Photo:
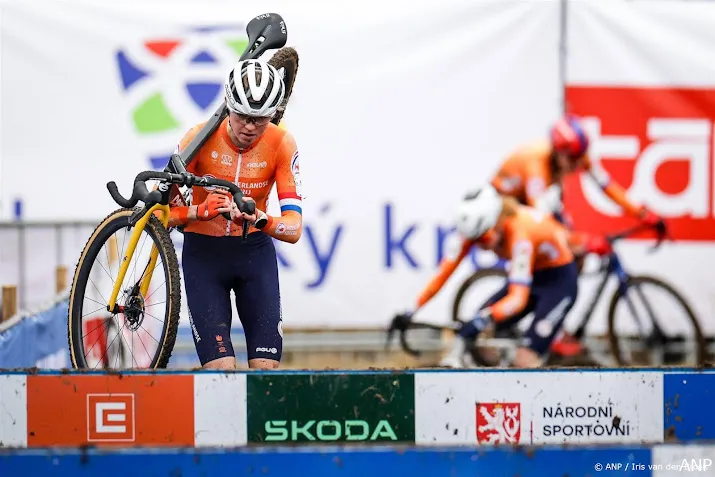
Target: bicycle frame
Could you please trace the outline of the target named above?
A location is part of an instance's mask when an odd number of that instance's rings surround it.
[[[618,256],[614,250],[606,259],[605,265],[602,264],[600,271],[602,278],[582,319],[580,324],[574,333],[574,337],[580,340],[584,336],[586,328],[592,317],[599,299],[600,299],[605,289],[607,282],[612,275],[616,276],[619,282],[619,290],[624,293],[629,275],[624,269]]]
[[[166,186],[166,190],[162,191],[162,198],[161,202],[152,206],[149,209],[143,208],[131,234],[126,252],[122,259],[118,277],[114,284],[107,308],[111,313],[119,313],[116,302],[127,271],[132,258],[141,235],[148,221],[157,211],[161,212],[161,221],[164,227],[168,228],[170,214],[169,201],[170,187]],[[142,296],[146,297],[156,263],[158,259],[158,249],[153,243],[149,262],[141,278],[140,291]],[[166,183],[161,183],[159,190],[161,190]]]

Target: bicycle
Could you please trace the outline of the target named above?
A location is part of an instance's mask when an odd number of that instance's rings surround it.
[[[124,366],[131,353],[131,364],[140,364],[133,354],[136,333],[143,348],[150,353],[141,336],[154,327],[148,318],[157,318],[148,311],[151,306],[163,305],[167,319],[161,327],[160,337],[148,345],[155,350],[152,358],[141,361],[150,369],[166,368],[173,349],[178,329],[181,300],[179,265],[170,235],[169,223],[171,190],[173,185],[190,188],[194,186],[221,188],[231,193],[240,210],[249,214],[255,213],[255,203],[243,201],[244,194],[236,184],[209,176],[201,177],[187,172],[186,167],[228,114],[225,100],[202,129],[183,151],[173,154],[164,171],[143,171],[135,176],[131,197],[127,199],[119,193],[116,182],[109,182],[106,187],[114,201],[121,207],[102,220],[88,240],[79,258],[70,291],[68,325],[68,344],[73,368],[89,368],[91,363],[107,368],[112,364]],[[272,13],[257,16],[247,24],[248,45],[239,60],[257,58],[270,49],[278,49],[269,61],[283,76],[286,89],[285,97],[272,121],[276,126],[280,123],[291,95],[298,69],[298,57],[295,49],[286,46],[287,34],[285,23],[280,15]],[[114,234],[122,230],[131,231],[125,253],[116,253],[121,258],[117,277],[115,281],[102,263],[101,250],[111,242],[118,249]],[[99,259],[100,266],[113,282],[110,298],[106,301],[90,276],[94,263]],[[147,255],[138,259],[130,274],[129,265],[135,255],[142,256],[144,245],[136,252],[143,233],[152,241],[151,248]],[[83,320],[90,314],[94,320],[99,312],[98,326],[84,334]],[[157,269],[161,269],[166,275],[166,280],[150,292],[152,280]],[[102,307],[86,314],[82,314],[85,298]],[[87,297],[89,281],[105,303]],[[158,303],[151,299],[163,285],[167,300]],[[98,342],[103,355],[97,357],[97,352],[88,360]],[[243,240],[248,236],[249,224],[244,222],[242,232]],[[150,192],[145,183],[150,180],[159,182]],[[86,336],[97,337],[96,341],[89,346],[85,341]],[[140,267],[138,280],[136,274],[138,262],[147,263]],[[131,330],[131,346],[124,330]],[[107,252],[107,262],[110,272],[109,252]],[[229,214],[223,213],[224,217],[230,220]],[[139,201],[144,206],[135,208]],[[159,259],[163,265],[159,268]]]
[[[599,269],[594,274],[602,277],[573,335],[580,343],[584,338],[586,329],[610,278],[616,276],[617,287],[610,299],[608,310],[608,342],[611,353],[618,367],[634,365],[636,354],[626,349],[621,342],[622,337],[640,344],[640,353],[660,352],[654,365],[673,364],[684,359],[682,348],[687,347],[688,337],[669,337],[665,331],[668,321],[664,322],[656,318],[655,308],[642,292],[646,285],[655,287],[668,296],[672,297],[689,323],[692,329],[691,343],[693,347],[692,358],[696,365],[704,365],[706,358],[706,344],[700,325],[689,303],[674,287],[661,279],[646,275],[630,275],[624,268],[620,258],[613,248],[614,244],[621,239],[637,234],[652,226],[642,224],[605,238],[611,249],[600,260]],[[399,332],[401,348],[407,353],[416,357],[422,354],[408,343],[407,333],[409,329],[458,330],[463,320],[461,307],[468,291],[491,278],[497,278],[506,284],[507,272],[502,268],[491,268],[476,271],[463,282],[456,292],[452,308],[452,324],[443,326],[405,320],[399,316],[393,320],[388,330],[388,345],[394,332]],[[479,366],[492,366],[504,364],[505,359],[503,355],[497,360],[486,358],[481,347],[506,349],[515,348],[519,334],[512,329],[495,338],[480,339],[469,349],[472,360]],[[621,336],[617,327],[616,312],[620,303],[624,303],[634,319],[638,333],[636,337]],[[665,230],[661,229],[656,243],[651,252],[659,248],[663,241]],[[632,294],[640,300],[646,313],[638,312]]]

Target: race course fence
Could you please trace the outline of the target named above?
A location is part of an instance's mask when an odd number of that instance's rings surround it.
[[[6,372],[0,376],[0,475],[84,476],[89,475],[118,476],[128,468],[140,469],[148,475],[207,475],[230,468],[234,475],[293,475],[294,469],[310,469],[310,476],[363,476],[367,471],[381,475],[450,476],[498,475],[541,476],[715,476],[715,410],[712,405],[715,391],[715,373],[711,370],[673,369],[630,369],[626,370],[464,371],[197,372]]]

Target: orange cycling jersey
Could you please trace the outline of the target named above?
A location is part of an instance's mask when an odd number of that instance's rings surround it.
[[[551,212],[549,206],[541,202],[548,187],[561,182],[561,178],[555,175],[551,165],[552,146],[547,139],[526,144],[514,151],[503,163],[490,183],[503,195],[512,196],[523,204]],[[642,212],[642,208],[634,204],[628,200],[624,189],[610,179],[608,174],[586,154],[583,158],[583,171],[587,172],[597,182],[608,197],[619,205],[630,215],[637,216]]]
[[[572,262],[574,258],[567,244],[567,230],[551,216],[533,208],[519,205],[515,214],[504,219],[502,226],[502,235],[499,245],[494,251],[500,258],[511,261],[509,272],[509,289],[507,295],[491,307],[491,313],[495,320],[503,320],[519,312],[527,305],[534,271],[562,266]],[[440,265],[439,271],[419,296],[417,305],[418,309],[425,304],[441,289],[476,242],[469,240],[463,240],[459,253],[455,258],[445,258]]]
[[[228,119],[226,119],[200,149],[187,167],[187,171],[199,176],[209,176],[230,181],[239,186],[245,195],[255,200],[257,209],[265,212],[269,194],[274,184],[276,184],[281,211],[281,217],[268,217],[268,224],[261,230],[279,240],[296,243],[302,232],[302,198],[300,193],[299,158],[297,147],[294,139],[285,129],[269,124],[266,130],[249,148],[241,149],[233,143],[228,134]],[[213,236],[242,235],[242,226],[219,216],[209,221],[191,221],[185,227],[184,231]],[[206,198],[212,188],[193,187],[193,204],[201,204]],[[205,122],[194,127],[183,137],[178,146],[179,150],[184,148],[202,128]],[[182,206],[171,207],[172,222],[180,219]],[[256,227],[251,227],[249,233],[257,231]]]

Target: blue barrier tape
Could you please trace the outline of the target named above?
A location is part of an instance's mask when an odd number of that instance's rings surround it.
[[[0,332],[0,368],[13,368],[41,366],[48,357],[54,357],[52,367],[60,368],[69,366],[69,354],[67,342],[67,332],[68,300],[60,300],[41,312],[19,318],[15,324]]]
[[[651,450],[646,447],[621,447],[574,449],[552,448],[527,449],[523,448],[492,448],[480,450],[457,448],[386,448],[294,449],[289,448],[208,450],[184,449],[140,450],[110,450],[60,451],[56,450],[0,452],[0,475],[84,476],[125,477],[130,468],[133,475],[182,476],[232,475],[281,476],[304,475],[312,477],[332,476],[351,477],[363,477],[368,474],[379,476],[388,475],[472,477],[518,475],[522,477],[559,476],[651,476]],[[296,474],[296,469],[304,469],[300,474]]]

